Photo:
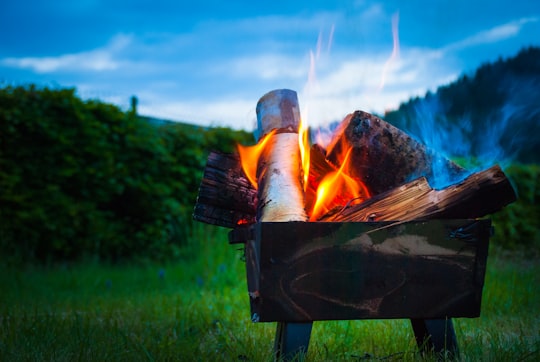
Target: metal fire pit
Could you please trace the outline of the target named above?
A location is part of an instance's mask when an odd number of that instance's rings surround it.
[[[403,222],[357,222],[335,223],[293,222],[261,222],[232,230],[229,235],[230,243],[244,243],[252,322],[278,322],[275,347],[276,359],[289,358],[307,350],[313,321],[371,319],[410,319],[420,349],[456,354],[458,350],[451,318],[462,317],[479,317],[489,241],[492,230],[490,220],[453,219]]]

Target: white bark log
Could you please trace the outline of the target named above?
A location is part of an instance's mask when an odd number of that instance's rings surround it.
[[[298,140],[298,129],[300,121],[299,107],[297,97],[294,91],[284,89],[269,92],[259,100],[257,107],[258,129],[261,137],[267,134],[275,128],[279,131],[272,135],[266,151],[259,162],[258,173],[259,196],[258,221],[265,222],[307,221],[301,175],[301,164]]]

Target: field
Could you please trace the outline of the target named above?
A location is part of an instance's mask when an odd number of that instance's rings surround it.
[[[271,361],[275,323],[255,324],[250,322],[242,252],[227,243],[226,230],[201,226],[194,241],[186,249],[181,262],[169,265],[150,264],[105,266],[90,263],[43,268],[3,269],[0,275],[0,361],[6,361],[226,361]],[[540,262],[492,251],[489,258],[480,319],[454,319],[461,357],[464,361],[540,361]],[[409,360],[432,359],[418,355],[408,320],[315,322],[307,361]]]

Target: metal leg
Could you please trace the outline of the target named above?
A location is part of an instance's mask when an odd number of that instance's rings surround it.
[[[305,323],[298,323],[278,322],[277,327],[274,348],[275,361],[288,361],[300,359],[307,354],[313,322]]]
[[[431,320],[423,319],[411,319],[411,322],[417,344],[421,352],[427,352],[432,351],[449,358],[459,358],[459,351],[455,332],[452,321],[449,317],[448,319],[436,319]]]

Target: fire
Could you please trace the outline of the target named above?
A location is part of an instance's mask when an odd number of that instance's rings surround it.
[[[324,176],[319,185],[316,192],[316,199],[312,210],[310,214],[310,221],[316,221],[333,207],[338,206],[343,206],[353,201],[357,203],[369,198],[369,192],[363,183],[352,178],[344,171],[348,165],[352,148],[349,148],[338,170],[330,172]]]
[[[330,172],[323,176],[319,184],[311,187],[316,187],[316,190],[312,210],[308,210],[310,221],[315,221],[336,206],[344,206],[351,203],[358,203],[363,201],[370,197],[369,191],[362,182],[353,178],[346,173],[350,160],[352,149],[350,146],[341,161],[339,169]],[[259,141],[255,146],[247,146],[237,145],[237,149],[240,156],[240,160],[242,168],[246,176],[252,185],[257,189],[257,174],[258,162],[261,155],[265,150],[269,140],[275,133],[275,129]],[[300,151],[303,183],[304,192],[306,192],[309,182],[314,182],[308,180],[310,167],[310,155],[309,130],[302,121],[299,128],[298,142]],[[243,223],[242,219],[239,224]]]
[[[256,145],[252,146],[245,146],[238,144],[237,149],[240,156],[240,160],[242,168],[246,176],[254,188],[257,189],[258,188],[257,179],[257,175],[258,161],[267,144],[271,137],[277,130],[272,130],[259,141]]]
[[[305,193],[308,185],[308,181],[310,164],[310,153],[309,134],[309,130],[305,123],[302,119],[299,126],[299,136],[298,140],[300,151],[303,175],[303,187]]]

